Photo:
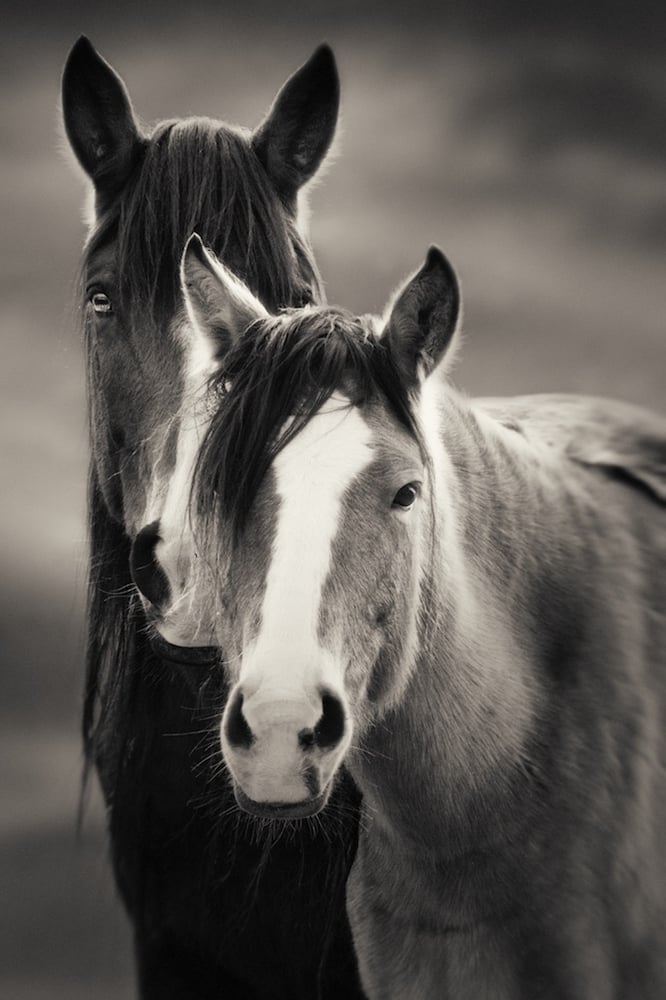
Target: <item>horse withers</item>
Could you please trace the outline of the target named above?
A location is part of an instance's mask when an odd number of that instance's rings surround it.
[[[348,779],[337,789],[335,817],[315,828],[293,829],[289,838],[278,838],[270,827],[260,832],[238,813],[225,775],[216,730],[228,690],[214,626],[216,607],[180,615],[168,635],[159,635],[150,622],[174,603],[155,552],[179,545],[178,528],[170,517],[174,487],[188,490],[180,475],[192,438],[190,388],[198,362],[188,354],[182,333],[188,323],[179,286],[179,262],[188,236],[195,227],[271,309],[322,301],[322,287],[310,247],[297,222],[299,191],[318,169],[333,137],[340,90],[333,54],[323,45],[283,86],[264,121],[252,132],[202,118],[164,121],[148,132],[139,126],[123,82],[83,37],[69,55],[63,78],[63,117],[71,145],[93,186],[94,210],[82,265],[81,304],[87,361],[92,452],[89,509],[91,541],[84,735],[87,760],[97,768],[107,805],[115,876],[133,924],[141,997],[247,1000],[361,997],[344,906],[344,885],[356,842],[358,796]]]
[[[666,914],[664,740],[666,421],[636,407],[596,399],[549,396],[474,402],[454,391],[447,374],[461,305],[456,275],[437,248],[394,300],[384,321],[318,306],[272,315],[193,238],[182,261],[191,354],[208,359],[207,403],[190,510],[194,535],[207,560],[189,565],[188,588],[227,595],[217,626],[231,686],[219,733],[239,806],[259,817],[321,816],[344,761],[363,794],[359,846],[347,888],[347,904],[365,992],[370,998],[492,1000],[656,999],[666,995]],[[166,562],[170,585],[177,586],[174,568]]]

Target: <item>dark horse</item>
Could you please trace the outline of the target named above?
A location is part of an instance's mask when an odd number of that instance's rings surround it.
[[[97,769],[107,806],[115,877],[133,924],[141,996],[145,998],[289,998],[352,998],[361,996],[344,904],[345,881],[356,847],[358,796],[348,777],[340,781],[327,816],[319,825],[295,824],[287,831],[253,823],[238,812],[222,762],[217,726],[228,693],[221,656],[205,623],[185,623],[172,644],[151,630],[144,609],[159,602],[166,581],[150,570],[164,497],[172,484],[186,374],[181,331],[184,315],[177,268],[187,237],[195,229],[271,309],[321,301],[323,291],[311,251],[295,220],[298,190],[316,171],[333,139],[340,93],[333,53],[324,45],[285,83],[264,122],[252,133],[202,118],[162,122],[148,135],[138,127],[124,83],[83,37],[69,55],[63,77],[63,111],[68,140],[95,188],[94,218],[84,253],[81,287],[88,376],[92,451],[89,486],[90,560],[87,667],[83,727],[87,761]]]

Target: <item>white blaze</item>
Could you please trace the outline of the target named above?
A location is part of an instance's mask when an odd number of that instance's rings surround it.
[[[172,593],[172,604],[156,627],[165,639],[177,645],[206,645],[214,643],[213,622],[201,621],[196,590],[191,588],[192,562],[196,557],[191,529],[189,502],[198,454],[211,420],[211,413],[207,401],[207,384],[215,366],[208,343],[195,326],[178,332],[186,344],[183,398],[180,411],[175,463],[167,481],[157,480],[146,510],[145,524],[159,519],[161,540],[156,549],[156,554],[163,569],[167,573]]]
[[[329,572],[332,544],[338,529],[345,491],[372,459],[372,432],[357,408],[350,406],[348,399],[337,394],[332,396],[305,428],[279,453],[273,464],[277,491],[280,500],[276,533],[261,612],[260,632],[244,656],[241,680],[247,696],[282,698],[296,697],[327,680],[342,682],[331,656],[323,651],[317,638],[322,591]]]

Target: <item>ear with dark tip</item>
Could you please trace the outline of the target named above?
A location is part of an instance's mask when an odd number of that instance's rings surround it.
[[[234,345],[252,322],[269,314],[242,281],[238,278],[206,248],[198,234],[193,234],[186,245],[181,262],[181,282],[185,306],[193,328],[194,344],[201,368],[206,368],[220,363],[229,349]]]
[[[339,107],[339,81],[335,59],[329,45],[320,45],[306,63],[292,75],[279,92],[266,118],[253,135],[252,145],[279,192],[286,201],[293,200],[299,188],[316,173],[334,137]]]
[[[105,60],[99,55],[86,37],[82,35],[72,48],[64,68],[62,83],[62,103],[65,128],[70,144],[81,165],[94,183],[98,196],[108,199],[116,195],[126,182],[144,143],[137,124],[127,90],[122,80]]]
[[[460,310],[460,290],[454,270],[440,249],[432,245],[421,269],[408,281],[395,300],[389,316],[383,337],[398,368],[409,386],[413,388],[430,375],[446,354],[455,332]]]

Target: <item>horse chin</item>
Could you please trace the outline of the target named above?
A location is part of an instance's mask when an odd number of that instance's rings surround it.
[[[328,790],[300,802],[257,802],[247,796],[239,786],[235,783],[234,790],[236,801],[240,809],[253,816],[264,819],[292,820],[305,818],[313,816],[320,812],[326,804],[328,797]]]

